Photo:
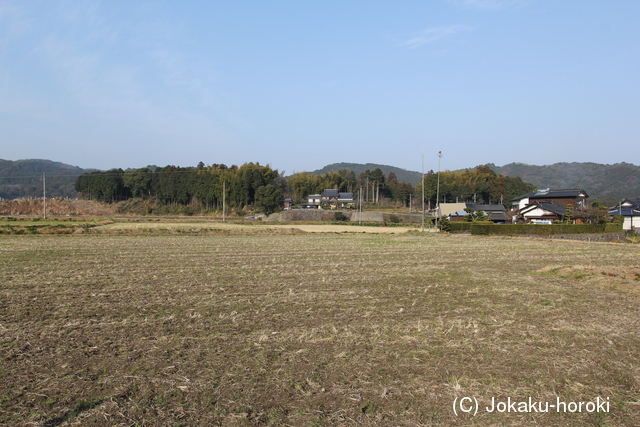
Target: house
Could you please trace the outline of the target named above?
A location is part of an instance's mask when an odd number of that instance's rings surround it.
[[[321,195],[320,202],[322,206],[327,206],[333,209],[337,206],[337,201],[339,197],[339,189],[324,189]]]
[[[468,205],[465,203],[440,203],[437,208],[435,214],[438,218],[447,217],[455,213],[460,211],[464,212],[464,210]]]
[[[577,210],[586,206],[586,201],[588,194],[582,189],[570,189],[552,190],[547,188],[532,192],[511,200],[512,208],[510,214],[514,223],[520,221],[531,222],[531,219],[537,219],[533,222],[544,221],[541,223],[546,223],[551,218],[558,219],[566,214],[566,207],[571,204],[573,209]],[[523,214],[526,208],[528,215],[528,220]],[[563,214],[557,213],[561,210],[557,205],[563,206],[562,210]],[[538,209],[547,210],[544,214]],[[532,206],[536,207],[528,209]]]
[[[289,210],[293,208],[293,200],[290,198],[284,198],[280,200],[283,205],[283,209],[285,210]]]
[[[588,194],[582,189],[569,189],[559,190],[541,189],[534,192],[526,194],[517,198],[511,200],[512,204],[512,208],[518,211],[535,202],[547,202],[551,201],[566,206],[570,204],[576,209],[586,206],[586,199],[588,198]]]
[[[467,203],[467,208],[472,209],[478,211],[484,211],[485,215],[487,216],[487,220],[496,223],[501,223],[503,224],[507,222],[508,218],[505,207],[500,204],[485,204]]]
[[[498,224],[503,224],[507,222],[508,218],[505,207],[500,204],[485,204],[467,203],[459,204],[461,203],[454,204],[452,203],[448,205],[462,205],[463,208],[449,214],[448,215],[451,221],[464,221],[468,213],[465,209],[470,209],[474,211],[480,211],[484,212],[487,221],[491,221]]]
[[[354,196],[352,192],[340,192],[338,197],[337,202],[338,207],[343,208],[353,208],[355,205],[355,201]]]
[[[609,212],[609,216],[622,215],[624,219],[623,226],[623,230],[640,230],[640,199],[638,198],[632,199],[628,198],[622,200],[618,206],[610,208]]]
[[[544,224],[553,224],[554,221],[563,221],[567,211],[567,206],[561,204],[554,201],[536,201],[531,204],[522,208],[519,212],[519,216],[523,219],[525,223]]]
[[[308,195],[308,201],[305,203],[301,203],[301,207],[305,209],[316,209],[320,208],[321,204],[320,202],[321,200],[321,195],[319,194],[312,194]]]
[[[352,208],[355,204],[353,192],[341,192],[336,189],[326,189],[320,194],[314,194],[308,195],[308,202],[300,204],[303,208],[312,209],[319,209],[325,207],[332,209],[341,208]]]

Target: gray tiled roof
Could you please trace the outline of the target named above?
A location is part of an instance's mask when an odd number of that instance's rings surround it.
[[[581,189],[564,189],[562,190],[551,190],[544,192],[539,190],[529,197],[530,199],[547,198],[559,198],[578,197],[581,195],[588,197],[587,193]]]

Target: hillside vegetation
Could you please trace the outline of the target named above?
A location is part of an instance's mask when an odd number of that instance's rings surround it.
[[[572,162],[540,166],[521,163],[511,163],[500,167],[491,163],[487,165],[498,174],[513,178],[520,178],[525,183],[529,183],[538,188],[583,188],[589,195],[591,201],[599,200],[609,205],[613,205],[623,197],[640,197],[640,166],[625,162],[609,165],[594,163],[582,163]],[[49,160],[32,159],[13,161],[0,159],[0,199],[8,199],[41,197],[43,192],[43,174],[46,175],[47,197],[75,198],[79,195],[74,187],[79,176],[96,171]],[[342,162],[331,164],[314,171],[295,174],[286,178],[290,183],[293,176],[312,175],[325,177],[316,183],[307,183],[299,188],[291,189],[291,195],[297,198],[306,197],[307,187],[312,188],[329,184],[336,185],[336,174],[341,174],[348,184],[342,185],[342,180],[337,184],[347,191],[354,191],[358,188],[355,180],[362,174],[379,170],[388,179],[390,172],[398,183],[407,183],[406,187],[394,192],[407,193],[411,190],[408,185],[418,186],[422,173],[392,166],[369,163],[363,164]],[[172,165],[161,169],[153,165],[142,169],[122,171],[131,174],[143,170],[194,170],[199,168],[178,168]],[[286,195],[286,189],[281,187],[282,192]]]
[[[533,184],[538,188],[549,188],[556,189],[579,188],[584,189],[589,195],[591,201],[600,200],[608,204],[614,204],[621,199],[627,197],[640,197],[640,166],[624,162],[611,165],[592,163],[559,163],[543,166],[528,165],[521,163],[511,163],[500,167],[493,164],[488,165],[498,173],[510,176],[520,176],[522,180]]]
[[[415,186],[420,183],[421,176],[420,172],[411,171],[392,166],[369,163],[364,164],[352,163],[346,163],[336,163],[328,165],[320,169],[308,173],[318,175],[322,175],[331,172],[339,172],[344,170],[352,172],[357,176],[370,170],[380,169],[386,176],[392,171],[400,182],[407,182]]]
[[[74,198],[78,195],[74,188],[77,177],[86,172],[91,171],[74,166],[49,160],[32,159],[13,161],[0,159],[0,199],[10,199],[36,197],[43,197],[43,174],[46,175],[46,189],[48,197],[69,197]]]

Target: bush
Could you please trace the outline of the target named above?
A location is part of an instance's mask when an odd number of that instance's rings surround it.
[[[401,218],[394,214],[391,214],[389,217],[389,221],[392,223],[397,224],[401,222],[402,220]]]
[[[618,214],[613,216],[612,221],[613,223],[617,223],[621,224],[624,223],[624,216]]]
[[[474,224],[470,222],[453,222],[449,221],[450,232],[455,232],[470,231],[471,227]]]
[[[349,219],[344,213],[340,212],[335,212],[334,215],[334,220],[339,221],[348,221]]]
[[[450,232],[451,230],[451,223],[448,217],[444,217],[440,220],[439,224],[440,226],[440,230],[444,232]]]

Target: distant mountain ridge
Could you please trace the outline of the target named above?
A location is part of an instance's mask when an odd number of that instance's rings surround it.
[[[612,205],[621,199],[627,197],[640,198],[640,166],[624,162],[612,164],[566,162],[542,166],[519,163],[512,163],[500,166],[491,163],[487,165],[497,173],[512,177],[520,177],[525,182],[533,184],[538,188],[548,188],[557,189],[580,188],[588,192],[590,200],[599,200]],[[0,159],[0,198],[7,199],[42,196],[42,175],[46,175],[47,197],[68,197],[72,198],[77,196],[74,187],[77,177],[84,173],[95,171],[98,169],[85,169],[67,164],[43,159],[29,159],[13,161]],[[343,162],[331,164],[309,173],[320,175],[333,171],[347,170],[355,172],[356,178],[360,173],[378,168],[386,175],[393,171],[400,182],[408,182],[415,186],[420,182],[421,172],[412,171],[388,165],[369,163],[364,164]]]
[[[411,171],[396,167],[387,165],[368,163],[364,164],[352,163],[346,163],[336,163],[328,165],[320,169],[308,173],[318,175],[322,175],[331,172],[337,172],[343,170],[354,171],[356,178],[362,173],[368,170],[372,171],[379,167],[387,177],[390,172],[394,172],[399,182],[408,182],[415,186],[420,182],[421,176],[420,172]]]
[[[625,197],[640,198],[640,166],[624,162],[611,165],[592,163],[565,162],[540,166],[521,163],[511,163],[500,167],[489,162],[488,166],[497,173],[512,177],[520,177],[524,182],[533,184],[538,188],[564,189],[575,188],[584,189],[592,201],[599,200],[606,203],[613,204]],[[379,167],[386,176],[392,170],[400,182],[409,182],[414,186],[420,182],[421,172],[411,171],[387,165],[368,163],[364,164],[350,163],[335,163],[309,173],[318,174],[324,174],[331,171],[348,170],[353,171],[357,176],[368,169],[373,170]]]
[[[13,161],[0,159],[0,198],[7,199],[38,197],[43,197],[43,175],[46,175],[46,191],[47,197],[55,197],[72,198],[77,196],[74,186],[76,180],[82,173],[94,171],[96,169],[83,169],[79,167],[44,159],[28,159]]]
[[[500,167],[493,164],[488,165],[498,173],[514,177],[520,176],[523,181],[531,183],[540,188],[565,189],[584,189],[592,200],[598,200],[614,204],[622,198],[631,197],[635,198],[640,197],[640,166],[624,162],[611,165],[594,163],[556,163],[551,165],[539,166],[520,163],[511,163]]]

